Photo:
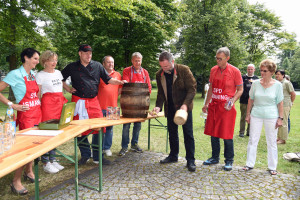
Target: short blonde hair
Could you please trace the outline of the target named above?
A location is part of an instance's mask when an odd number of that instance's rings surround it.
[[[57,59],[58,55],[57,54],[49,50],[46,50],[48,51],[44,51],[41,55],[40,58],[40,62],[43,67],[45,67],[44,64],[45,66],[45,62],[46,62],[52,58],[56,57]]]
[[[274,61],[270,59],[267,59],[263,60],[260,64],[260,70],[262,67],[266,67],[270,72],[275,73],[275,72],[277,68],[277,67]]]

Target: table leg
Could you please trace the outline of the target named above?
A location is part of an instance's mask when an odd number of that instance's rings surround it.
[[[150,123],[151,119],[149,119],[148,122],[148,151],[150,151],[150,131],[151,121]]]
[[[78,200],[78,181],[79,183],[78,178],[78,159],[77,144],[77,139],[75,136],[74,141],[74,146],[75,160],[74,158],[75,162],[75,186],[76,200]]]
[[[98,164],[99,170],[99,192],[102,192],[103,188],[102,190],[103,181],[102,183],[103,179],[102,174],[102,148],[103,136],[102,127],[99,131],[98,143],[99,141],[98,149],[99,157],[98,155],[99,159],[99,166]]]
[[[39,158],[36,158],[34,161],[34,165],[35,181],[35,199],[38,200],[39,200],[39,179],[38,170],[38,166]]]

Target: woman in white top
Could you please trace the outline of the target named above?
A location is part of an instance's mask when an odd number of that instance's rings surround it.
[[[41,100],[42,117],[42,121],[46,121],[52,119],[60,119],[63,104],[67,102],[67,100],[64,96],[62,90],[63,92],[63,86],[62,81],[63,77],[60,71],[55,69],[56,67],[58,55],[52,51],[46,50],[48,51],[44,51],[40,57],[40,63],[45,69],[37,73],[36,78],[37,83],[40,89],[39,97]],[[57,163],[55,159],[55,149],[42,156],[43,167],[45,172],[50,173],[56,173],[64,168],[64,167]]]
[[[268,167],[270,175],[276,175],[277,173],[276,169],[278,161],[277,144],[277,137],[278,127],[282,126],[283,114],[283,92],[281,83],[272,78],[276,70],[276,64],[271,59],[267,59],[262,61],[260,65],[261,79],[254,81],[252,85],[249,93],[249,97],[247,109],[246,121],[250,124],[250,134],[249,141],[247,149],[247,158],[246,165],[242,170],[248,171],[254,168],[255,162],[256,161],[257,147],[260,137],[262,127],[264,124],[266,138],[267,142],[268,160]]]

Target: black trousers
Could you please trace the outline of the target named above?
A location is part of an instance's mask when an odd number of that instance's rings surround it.
[[[173,159],[178,159],[179,149],[178,124],[177,126],[173,121],[176,110],[175,109],[171,109],[168,107],[167,123],[168,127],[169,134],[170,152],[169,156]],[[193,134],[193,132],[192,111],[188,112],[188,117],[186,123],[182,125],[184,137],[184,141],[186,152],[186,158],[187,162],[194,162],[195,160],[194,156],[195,152],[195,144]]]
[[[233,162],[234,156],[234,152],[233,139],[224,139],[224,152],[225,162]],[[220,150],[220,138],[214,137],[211,136],[212,155],[212,158],[219,160]]]

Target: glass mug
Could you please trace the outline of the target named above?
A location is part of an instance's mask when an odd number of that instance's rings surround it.
[[[107,106],[106,115],[106,119],[109,120],[113,119],[113,107],[109,106],[108,108]]]
[[[10,127],[9,125],[11,124],[5,123],[0,123],[1,136],[2,140],[3,148],[3,152],[10,150],[12,146],[12,132],[10,131]]]
[[[114,108],[113,113],[114,113],[113,118],[115,120],[119,120],[120,118],[120,108],[118,107],[114,107],[113,110]]]

